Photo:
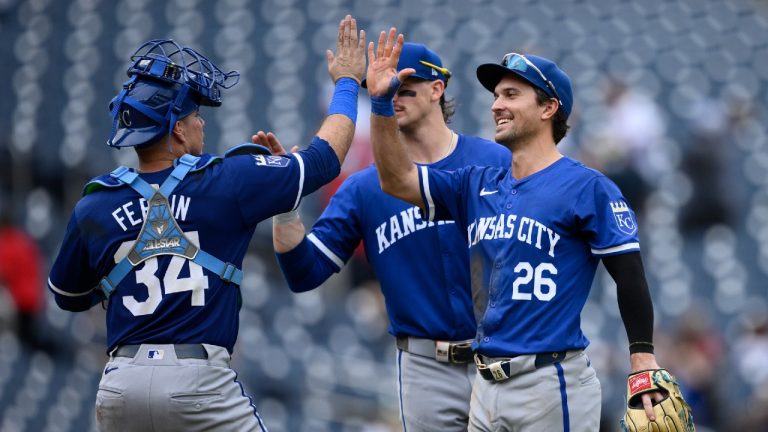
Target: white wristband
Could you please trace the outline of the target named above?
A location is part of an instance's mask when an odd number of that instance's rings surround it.
[[[285,213],[278,214],[272,217],[273,224],[284,224],[290,222],[299,218],[298,208],[293,210]]]

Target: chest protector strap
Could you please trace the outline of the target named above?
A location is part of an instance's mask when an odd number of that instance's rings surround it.
[[[134,172],[125,167],[120,167],[109,174],[130,186],[148,201],[148,210],[140,232],[128,253],[99,284],[107,299],[117,286],[134,267],[150,258],[162,255],[174,255],[183,257],[218,275],[225,281],[241,285],[243,276],[242,271],[232,264],[223,261],[201,250],[186,237],[173,216],[168,198],[174,189],[196,164],[199,158],[188,154],[180,158],[176,167],[157,191]]]

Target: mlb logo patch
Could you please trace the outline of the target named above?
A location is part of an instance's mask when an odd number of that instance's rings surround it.
[[[637,231],[637,225],[634,219],[631,211],[628,205],[623,201],[610,202],[610,204],[614,217],[614,218],[619,229],[623,234],[632,235]]]
[[[147,354],[147,358],[150,359],[162,360],[164,357],[164,350],[148,350]]]

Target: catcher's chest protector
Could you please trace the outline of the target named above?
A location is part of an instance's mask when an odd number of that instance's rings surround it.
[[[149,200],[149,206],[145,220],[138,237],[127,256],[130,263],[134,266],[145,260],[158,255],[177,255],[191,260],[195,258],[199,248],[189,241],[172,215],[171,209],[167,197],[163,196],[160,192],[156,192],[154,196]]]
[[[146,199],[149,204],[146,217],[139,234],[126,257],[122,259],[99,284],[107,299],[132,268],[150,258],[162,255],[177,255],[188,259],[215,273],[225,280],[239,285],[242,280],[242,271],[229,263],[225,263],[219,259],[201,250],[185,236],[174,217],[167,197],[195,165],[200,158],[187,154],[180,158],[177,165],[157,191],[134,172],[125,167],[121,167],[112,172],[111,176],[130,186]]]

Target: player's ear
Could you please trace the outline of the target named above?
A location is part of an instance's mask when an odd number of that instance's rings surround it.
[[[432,94],[431,98],[433,101],[437,101],[441,98],[444,93],[445,89],[445,83],[441,80],[433,80],[431,86],[432,90]]]
[[[553,98],[546,100],[543,106],[542,117],[541,115],[542,120],[546,120],[554,118],[555,114],[556,114],[557,110],[561,108],[557,100]]]
[[[177,120],[171,132],[178,139],[183,140],[185,136],[185,127],[181,120]]]

